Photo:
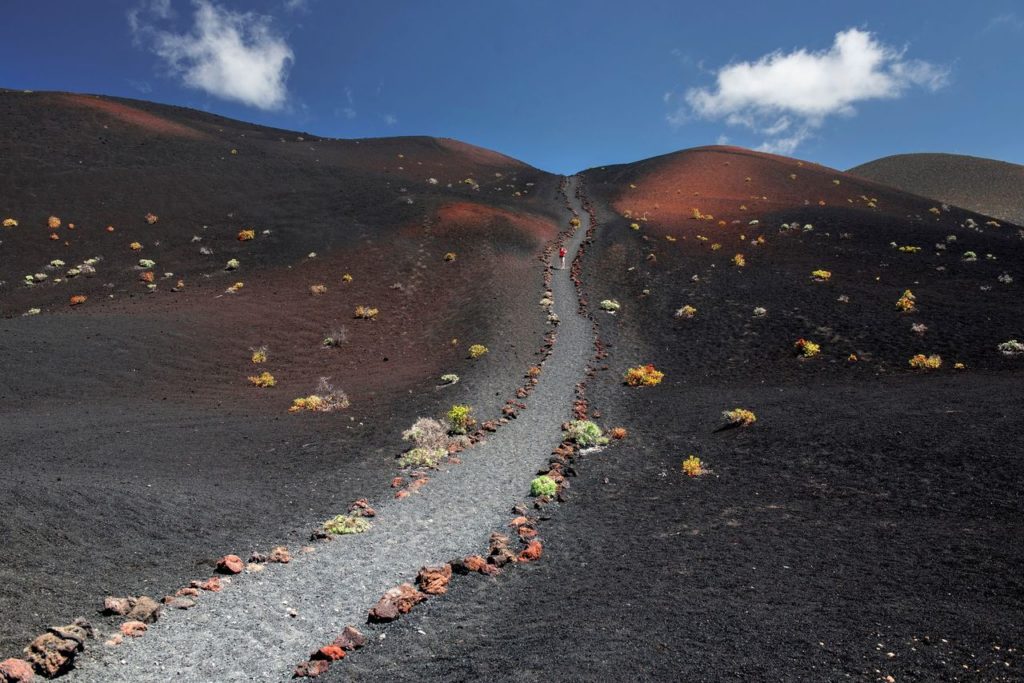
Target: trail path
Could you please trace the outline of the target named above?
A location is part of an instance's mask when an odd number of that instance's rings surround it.
[[[582,380],[594,344],[590,322],[578,314],[578,301],[568,267],[589,229],[589,217],[575,197],[578,178],[569,179],[567,193],[582,223],[567,243],[567,269],[558,270],[557,253],[553,254],[552,288],[555,312],[560,318],[556,343],[524,411],[481,444],[463,453],[461,464],[435,472],[427,486],[404,500],[373,501],[378,514],[367,533],[318,544],[315,553],[296,553],[290,565],[271,565],[262,573],[238,575],[221,593],[203,593],[194,609],[182,612],[168,610],[143,638],[110,649],[97,642],[65,681],[78,683],[88,681],[159,682],[289,681],[295,666],[321,646],[331,642],[348,623],[361,627],[369,609],[388,588],[413,579],[421,566],[438,564],[485,550],[489,532],[507,523],[512,506],[526,498],[530,480],[561,439],[561,423],[570,419],[575,384]]]

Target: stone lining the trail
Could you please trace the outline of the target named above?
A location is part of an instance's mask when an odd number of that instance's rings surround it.
[[[289,564],[270,566],[258,573],[241,574],[221,592],[206,593],[193,609],[166,613],[141,639],[127,639],[119,647],[94,650],[65,681],[283,681],[291,678],[297,664],[337,637],[347,624],[364,624],[368,612],[390,588],[414,580],[422,567],[437,567],[478,552],[491,531],[507,524],[508,511],[528,494],[530,481],[537,468],[546,464],[552,447],[562,441],[561,424],[571,418],[577,384],[583,380],[594,342],[591,322],[581,315],[569,270],[551,270],[552,311],[559,317],[558,338],[529,399],[529,408],[473,449],[463,453],[460,465],[447,466],[431,477],[431,485],[403,499],[382,498],[374,504],[377,513],[371,530],[317,545],[315,552],[294,556]],[[566,192],[583,223],[565,244],[570,255],[577,253],[590,223],[575,193],[578,179],[572,178]],[[529,541],[523,560],[538,559],[543,549],[539,541]]]

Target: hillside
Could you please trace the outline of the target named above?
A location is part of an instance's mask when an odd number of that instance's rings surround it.
[[[607,354],[585,387],[592,416],[605,427],[623,425],[629,434],[618,446],[580,456],[569,499],[540,527],[546,561],[492,578],[474,577],[388,631],[386,642],[356,655],[327,680],[522,680],[563,674],[578,680],[711,680],[1020,681],[1022,549],[1005,541],[1022,533],[1024,472],[1014,436],[1024,430],[1021,358],[1000,354],[998,343],[1024,337],[1020,282],[1024,245],[1012,231],[960,209],[930,211],[933,202],[806,162],[717,146],[582,173],[600,227],[582,259],[581,283]],[[629,387],[622,381],[628,368],[648,363],[666,374],[657,386]],[[729,427],[722,411],[746,408],[757,416],[750,427]],[[917,354],[942,357],[938,369],[916,369],[908,362]],[[691,455],[700,459],[703,475],[689,477],[680,466]],[[801,339],[818,344],[817,353],[805,358],[795,344]],[[906,289],[915,295],[909,311],[896,307]],[[614,314],[599,309],[605,299],[619,304]]]
[[[849,169],[849,174],[881,183],[937,201],[959,206],[1018,225],[1024,224],[1024,166],[1000,161],[963,155],[936,153],[919,153],[888,156]]]
[[[182,584],[224,552],[299,539],[351,501],[387,486],[402,446],[400,435],[419,414],[442,414],[452,402],[473,403],[482,417],[496,416],[541,345],[548,325],[536,302],[544,285],[539,257],[557,234],[557,178],[502,155],[451,140],[420,137],[345,141],[269,129],[177,107],[97,96],[0,91],[0,217],[18,224],[0,229],[0,429],[5,509],[0,538],[10,553],[0,568],[0,652],[13,654],[47,626],[94,614],[104,594],[158,593]],[[350,409],[328,414],[289,415],[292,399],[312,393],[323,376],[352,400]],[[246,378],[271,372],[277,386],[257,389]],[[487,345],[489,353],[476,362],[467,357],[470,344]],[[357,305],[379,309],[374,320],[354,319]],[[464,381],[441,391],[439,377],[455,372]],[[249,360],[259,346],[268,350],[265,364]]]

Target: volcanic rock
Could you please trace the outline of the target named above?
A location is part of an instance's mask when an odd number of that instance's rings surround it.
[[[446,587],[450,580],[452,575],[452,568],[450,564],[445,564],[440,566],[426,566],[421,568],[417,577],[417,584],[424,593],[432,595],[441,595],[446,593],[447,589]]]
[[[237,574],[242,572],[244,568],[244,564],[239,556],[230,554],[224,556],[217,561],[216,568],[217,571],[225,574]]]
[[[27,683],[33,679],[34,673],[31,665],[25,660],[14,658],[9,658],[0,663],[0,680],[9,683]]]
[[[392,621],[402,614],[408,613],[414,605],[425,600],[427,596],[408,583],[403,583],[386,591],[376,605],[370,610],[369,617],[370,622],[387,622]]]

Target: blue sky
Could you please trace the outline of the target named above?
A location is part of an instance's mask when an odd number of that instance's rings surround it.
[[[631,3],[534,0],[504,2],[305,0],[139,0],[133,1],[4,0],[4,40],[0,42],[0,87],[78,91],[139,98],[203,109],[234,118],[333,137],[360,137],[420,134],[453,137],[500,151],[548,170],[568,173],[595,165],[631,161],[687,147],[720,142],[780,152],[842,168],[893,153],[943,150],[1024,163],[1024,48],[1024,4],[1015,0],[860,2],[832,3],[635,0]]]

